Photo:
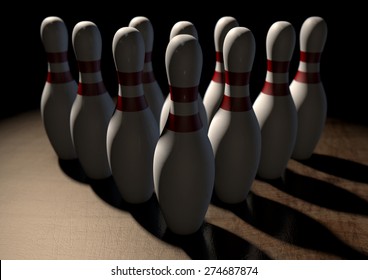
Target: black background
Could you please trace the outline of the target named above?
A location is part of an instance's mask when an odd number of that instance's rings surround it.
[[[117,95],[118,87],[116,74],[112,54],[112,40],[115,33],[118,29],[129,24],[130,20],[136,16],[146,16],[151,20],[154,30],[154,42],[152,56],[152,62],[155,76],[165,94],[168,93],[168,87],[165,66],[165,52],[172,26],[178,21],[185,20],[190,21],[196,26],[203,54],[203,66],[199,91],[202,96],[211,80],[215,65],[214,30],[217,21],[223,16],[229,15],[235,17],[241,26],[245,26],[252,31],[256,41],[256,53],[250,80],[251,98],[253,102],[262,88],[266,73],[266,57],[265,46],[267,31],[274,22],[281,20],[289,21],[294,26],[297,38],[292,60],[290,66],[290,82],[297,69],[299,60],[299,31],[304,20],[310,16],[321,16],[326,20],[328,28],[327,40],[320,60],[321,78],[326,92],[328,104],[328,116],[359,124],[368,125],[368,115],[365,101],[367,95],[365,72],[365,58],[363,26],[355,19],[348,19],[339,15],[328,15],[315,13],[300,15],[260,15],[248,12],[241,15],[232,14],[218,15],[208,13],[195,16],[176,16],[172,15],[128,14],[122,13],[118,16],[94,15],[74,15],[56,14],[28,15],[4,28],[2,44],[3,50],[3,82],[0,106],[0,118],[6,118],[28,110],[39,109],[41,96],[47,73],[47,61],[40,35],[40,28],[42,20],[48,16],[58,16],[62,18],[67,26],[69,34],[69,55],[70,67],[75,79],[78,80],[77,67],[71,42],[71,36],[74,25],[83,20],[92,21],[99,27],[103,41],[101,61],[101,70],[105,85],[112,96]]]

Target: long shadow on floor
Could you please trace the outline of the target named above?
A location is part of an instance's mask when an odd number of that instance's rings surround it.
[[[88,184],[89,180],[81,166],[79,161],[78,159],[68,160],[64,160],[59,158],[58,161],[59,166],[62,171],[69,177],[74,180],[81,183]]]
[[[308,249],[319,251],[336,255],[342,259],[367,259],[368,255],[353,248],[339,239],[327,228],[315,220],[304,214],[287,206],[260,196],[250,191],[246,201],[235,205],[230,205],[220,202],[216,196],[213,197],[213,204],[231,211],[245,221],[260,230],[278,239],[293,245]]]
[[[328,155],[318,154],[314,153],[308,160],[303,160],[297,161],[303,164],[323,172],[352,181],[368,184],[368,166],[357,162]]]
[[[355,214],[365,215],[368,216],[368,202],[357,195],[333,184],[314,178],[295,173],[294,171],[287,169],[284,176],[284,181],[276,180],[270,182],[273,186],[288,194],[316,205],[327,208],[332,210]]]
[[[191,259],[261,259],[271,259],[268,255],[252,244],[232,233],[224,229],[206,222],[202,226],[196,233],[182,236],[171,232],[167,227],[159,206],[155,193],[147,202],[139,204],[130,204],[123,201],[116,185],[112,177],[103,180],[91,181],[90,184],[92,189],[103,201],[112,206],[121,210],[129,212],[138,223],[146,230],[159,239],[173,245],[183,249]]]

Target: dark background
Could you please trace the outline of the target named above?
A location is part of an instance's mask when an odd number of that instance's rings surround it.
[[[118,87],[112,53],[112,40],[115,33],[120,27],[127,26],[132,18],[136,16],[146,16],[151,20],[155,33],[152,57],[154,73],[164,93],[168,93],[168,87],[165,69],[165,52],[172,26],[178,21],[185,20],[191,21],[196,27],[203,53],[203,67],[199,90],[202,97],[212,77],[215,64],[214,31],[217,20],[226,15],[203,14],[199,16],[184,16],[137,14],[126,15],[122,13],[120,16],[82,15],[73,16],[62,14],[28,15],[4,28],[2,44],[3,51],[3,82],[0,105],[0,118],[6,118],[28,110],[39,109],[41,96],[47,73],[47,61],[40,35],[40,26],[43,19],[48,16],[59,16],[65,21],[69,34],[69,53],[70,67],[75,79],[78,80],[78,72],[71,41],[71,36],[74,25],[80,21],[87,20],[93,21],[99,27],[103,42],[101,64],[102,75],[107,89],[112,96],[117,95]],[[250,80],[251,98],[253,102],[262,88],[266,72],[266,58],[265,45],[268,28],[276,21],[283,20],[289,21],[295,28],[297,41],[290,66],[290,82],[297,69],[299,60],[299,30],[304,20],[310,16],[321,16],[326,20],[328,27],[327,40],[321,58],[321,79],[325,88],[328,104],[328,116],[351,122],[368,125],[368,115],[365,100],[367,96],[366,81],[364,77],[365,70],[367,64],[363,62],[366,53],[363,42],[364,38],[363,27],[356,19],[347,19],[339,15],[312,14],[296,15],[261,15],[247,13],[242,15],[228,14],[236,18],[241,26],[245,26],[252,31],[256,41],[256,53]]]

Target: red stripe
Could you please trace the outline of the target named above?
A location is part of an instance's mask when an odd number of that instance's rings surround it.
[[[249,84],[250,72],[245,72],[239,73],[227,71],[225,71],[225,80],[226,84],[233,86],[244,86]]]
[[[143,72],[142,77],[142,82],[145,83],[151,83],[155,81],[156,80],[154,75],[153,71],[149,71],[151,72]]]
[[[138,85],[142,83],[142,72],[130,72],[132,73],[125,72],[121,72],[117,71],[118,79],[120,85],[129,86],[134,86]]]
[[[166,124],[166,128],[172,131],[177,132],[183,132],[183,133],[196,131],[202,128],[202,121],[201,121],[199,113],[195,114],[196,115],[184,116],[180,116],[169,113],[168,119]]]
[[[225,95],[224,95],[222,100],[221,107],[223,109],[228,111],[237,112],[249,111],[252,107],[251,100],[249,96],[241,97],[232,97]]]
[[[144,62],[147,63],[151,62],[152,58],[152,52],[146,52],[145,55]]]
[[[320,83],[320,73],[318,72],[303,72],[298,70],[294,79],[299,82],[304,83],[311,84]]]
[[[301,61],[309,63],[319,63],[320,61],[321,53],[319,52],[306,52],[300,51],[300,61]]]
[[[78,61],[78,63],[79,71],[83,73],[94,73],[100,71],[100,60],[95,60],[97,61]]]
[[[47,60],[51,63],[58,63],[67,62],[68,60],[68,53],[66,52],[57,52],[53,53],[49,52],[47,54]]]
[[[267,71],[269,71],[275,73],[284,73],[288,72],[289,68],[290,61],[279,61],[267,60]]]
[[[131,112],[135,112],[143,110],[147,108],[148,107],[148,103],[147,103],[144,95],[143,95],[136,97],[123,97],[119,95],[118,94],[117,105],[116,109],[120,111]]]
[[[289,85],[286,83],[271,83],[266,81],[262,89],[262,92],[269,95],[276,96],[286,96],[290,94]]]
[[[172,101],[177,102],[181,102],[185,103],[192,102],[198,99],[198,86],[193,87],[183,88],[169,86],[170,92],[170,96]]]
[[[216,52],[216,62],[224,63],[223,62],[223,52]]]
[[[66,71],[68,72],[62,72],[58,73],[52,72],[48,72],[47,77],[47,82],[52,83],[56,83],[54,84],[61,83],[66,83],[72,81],[73,79],[72,75],[70,71]]]
[[[103,82],[102,81],[98,83],[93,83],[89,84],[85,83],[79,83],[78,86],[78,94],[84,96],[96,96],[104,93],[107,92],[107,91]]]
[[[215,71],[212,78],[212,81],[219,83],[224,83],[225,81],[225,74],[222,72]]]

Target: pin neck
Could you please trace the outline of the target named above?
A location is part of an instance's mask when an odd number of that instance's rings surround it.
[[[219,83],[224,83],[225,81],[225,77],[224,72],[219,72],[215,70],[213,75],[212,77],[212,81]]]
[[[148,104],[146,100],[144,95],[142,95],[135,97],[124,97],[120,95],[118,95],[116,109],[120,111],[130,112],[134,112],[141,111],[147,108]]]
[[[249,96],[239,97],[232,97],[227,95],[223,95],[221,106],[220,106],[223,110],[235,112],[243,112],[248,111],[252,109],[252,105],[251,100]]]
[[[176,132],[186,133],[190,132],[194,132],[201,129],[203,126],[202,122],[198,113],[194,115],[185,116],[175,115],[171,113],[169,113],[168,119],[166,124],[166,128],[169,130]]]
[[[275,96],[285,96],[290,95],[290,92],[288,83],[273,83],[265,81],[262,91],[265,94]]]
[[[308,52],[300,51],[300,61],[308,63],[319,63],[320,61],[321,53],[319,52]]]
[[[78,89],[77,93],[80,95],[85,96],[96,96],[101,95],[108,92],[107,91],[105,86],[102,80],[101,82],[91,83],[85,83],[79,82],[78,85]]]
[[[61,83],[66,83],[74,80],[73,79],[71,72],[69,71],[57,73],[58,72],[51,72],[50,70],[47,74],[47,82],[56,84]]]
[[[151,63],[152,59],[152,52],[146,52],[145,54],[144,63]]]
[[[47,52],[48,67],[48,71],[46,81],[50,83],[66,83],[72,81],[73,79],[72,75],[70,71],[68,59],[68,53],[66,52]]]
[[[215,69],[214,73],[212,77],[212,81],[218,83],[225,83],[224,67],[223,62],[223,52],[216,51],[216,62]]]
[[[92,73],[99,72],[100,70],[100,60],[95,60],[93,61],[78,61],[78,64],[79,72],[84,73]]]
[[[267,71],[274,73],[287,73],[289,70],[290,61],[281,61],[267,60]]]
[[[170,97],[172,101],[170,111],[166,125],[166,129],[176,132],[193,132],[198,130],[202,128],[203,124],[200,118],[198,107],[198,86],[184,88],[176,87],[169,85],[170,93]]]
[[[245,86],[249,84],[250,74],[250,72],[236,72],[226,71],[225,69],[225,82],[227,85],[234,86]]]
[[[193,102],[197,100],[198,98],[198,86],[181,88],[180,87],[176,87],[169,85],[170,95],[171,100],[175,102],[186,103]]]
[[[223,62],[223,52],[217,51],[216,52],[216,62],[224,63]]]
[[[123,72],[117,71],[117,75],[119,84],[123,86],[134,86],[138,85],[142,83],[142,71],[136,72]]]
[[[47,59],[49,63],[60,63],[67,62],[68,60],[68,53],[66,52],[47,52]]]

